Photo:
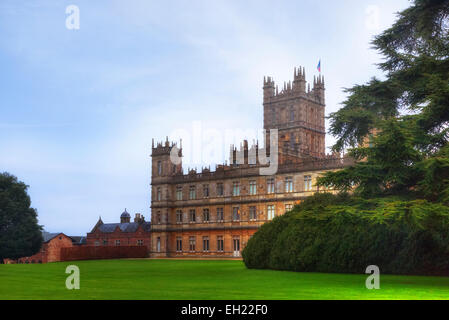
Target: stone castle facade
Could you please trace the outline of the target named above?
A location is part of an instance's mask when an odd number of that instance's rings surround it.
[[[336,170],[350,164],[351,160],[335,155],[325,155],[325,92],[324,79],[321,75],[314,79],[312,90],[306,82],[304,68],[295,68],[293,82],[284,83],[283,89],[279,90],[271,77],[265,77],[263,85],[264,128],[267,132],[266,149],[260,149],[257,144],[251,146],[245,141],[239,150],[231,147],[230,164],[217,165],[215,172],[204,168],[201,173],[194,170],[183,174],[182,162],[174,164],[169,155],[174,152],[182,159],[182,150],[174,143],[167,141],[152,146],[151,216],[151,257],[239,257],[248,240],[262,224],[287,211],[307,197],[320,190],[315,185],[316,177],[328,170]],[[277,171],[270,175],[261,175],[259,169],[269,167],[270,163],[261,161],[261,157],[270,156],[270,144],[277,144]],[[277,140],[269,140],[269,132],[275,129],[278,133]]]

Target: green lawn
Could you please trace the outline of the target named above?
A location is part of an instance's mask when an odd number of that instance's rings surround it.
[[[449,277],[428,277],[380,275],[380,290],[367,290],[364,285],[367,275],[303,273],[264,270],[247,270],[241,261],[167,260],[98,260],[96,261],[85,261],[28,265],[0,265],[0,299],[445,299],[449,298]],[[80,268],[81,290],[66,290],[65,285],[65,267],[74,263]]]

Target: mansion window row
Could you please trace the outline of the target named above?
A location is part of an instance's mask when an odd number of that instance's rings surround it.
[[[176,210],[176,224],[187,223],[201,223],[216,222],[220,223],[225,222],[224,209],[223,207],[217,207],[213,215],[209,208],[204,208],[199,212],[195,209],[189,209],[185,211],[181,210]],[[258,217],[257,206],[248,206],[248,220],[252,221],[265,220]],[[236,222],[238,221],[242,221],[242,214],[241,210],[239,206],[233,206],[231,210],[231,220]],[[267,214],[266,219],[271,220],[276,216],[276,209],[274,204],[266,205],[266,210]],[[157,224],[168,223],[167,219],[162,220],[162,215],[160,211],[156,212],[156,217],[153,222]],[[285,212],[292,210],[294,204],[285,204]]]
[[[211,237],[207,236],[199,237],[201,242],[197,241],[198,236],[189,236],[187,244],[183,243],[183,238],[179,236],[180,237],[176,237],[176,252],[185,252],[183,251],[191,252],[200,251],[207,252],[211,251]],[[219,235],[215,237],[216,248],[216,252],[224,252],[225,244],[224,236]],[[232,251],[240,251],[240,238],[235,236],[232,240]]]
[[[120,239],[113,240],[103,239],[100,243],[100,240],[96,240],[94,244],[97,246],[103,245],[104,246],[112,245],[119,246],[123,244]],[[144,240],[142,239],[138,239],[135,241],[135,245],[139,246],[143,246],[144,244]],[[128,240],[127,244],[125,245],[134,245]]]
[[[266,179],[266,194],[272,194],[278,191],[288,193],[295,192],[294,180],[293,177],[285,177],[283,187],[281,190],[276,190],[276,182],[274,178],[270,178]],[[194,185],[189,185],[188,188],[187,200],[193,200],[201,198],[210,198],[211,192],[210,188],[211,188],[210,184],[204,184],[200,186]],[[224,184],[221,182],[214,184],[215,190],[216,197],[227,196],[242,196],[242,185],[240,181],[233,181],[231,190],[230,190],[229,194],[225,194]],[[258,185],[256,180],[250,180],[249,182],[248,195],[257,195],[260,191],[260,185]],[[303,191],[312,191],[312,175],[305,175],[303,179],[304,183]],[[176,186],[175,197],[176,201],[184,200],[184,193],[185,189],[182,185]],[[161,201],[162,199],[162,187],[157,187],[155,196],[156,200]],[[201,189],[201,197],[199,193]]]

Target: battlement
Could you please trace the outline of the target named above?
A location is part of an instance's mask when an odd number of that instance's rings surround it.
[[[314,76],[313,86],[311,90],[310,85],[306,81],[305,67],[294,67],[293,81],[284,82],[282,90],[279,90],[272,77],[264,77],[263,88],[263,93],[264,102],[271,102],[281,100],[285,98],[291,98],[300,96],[321,104],[324,104],[324,92],[325,88],[324,83],[324,76],[319,75],[318,77]],[[307,89],[305,88],[307,83]]]
[[[174,147],[177,148],[179,149],[178,154],[181,158],[182,156],[182,139],[180,142],[180,147],[178,148],[177,144],[177,142],[169,142],[168,137],[167,137],[165,142],[157,142],[155,147],[154,139],[152,139],[152,152],[151,156],[170,155],[171,152]]]

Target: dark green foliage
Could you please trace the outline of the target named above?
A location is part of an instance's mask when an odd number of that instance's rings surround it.
[[[441,204],[428,202],[427,200],[409,200],[403,197],[390,197],[371,200],[351,197],[346,195],[317,194],[293,209],[293,211],[277,218],[261,227],[249,241],[243,252],[244,261],[247,267],[298,271],[352,273],[364,273],[367,265],[378,265],[382,273],[429,275],[449,275],[449,208]]]
[[[6,258],[16,259],[20,257],[32,255],[39,251],[43,241],[41,229],[37,222],[37,215],[36,210],[30,207],[31,201],[27,193],[27,187],[23,182],[19,182],[17,178],[7,173],[0,174],[0,263]]]
[[[353,187],[358,195],[368,198],[375,196],[397,195],[413,193],[432,201],[440,200],[448,202],[447,175],[448,152],[440,152],[448,147],[449,123],[449,0],[414,0],[411,7],[398,14],[398,18],[391,28],[386,30],[374,39],[373,47],[383,55],[385,61],[378,66],[385,72],[385,80],[374,79],[363,85],[357,85],[345,91],[349,94],[341,109],[330,115],[330,133],[338,138],[332,149],[340,152],[349,147],[349,154],[357,160],[354,166],[349,167],[337,173],[331,172],[325,174],[318,184],[345,191]],[[370,134],[375,135],[370,146],[366,146],[366,140]]]

